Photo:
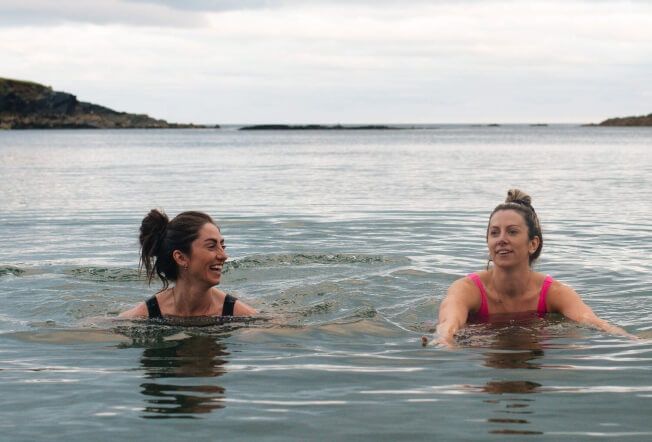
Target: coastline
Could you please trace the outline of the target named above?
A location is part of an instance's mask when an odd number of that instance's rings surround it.
[[[56,91],[49,86],[27,81],[4,78],[0,78],[0,130],[51,129],[220,129],[221,125],[215,124],[176,123],[154,118],[146,114],[136,114],[118,111],[99,105],[87,102],[79,101],[75,95],[66,92]],[[304,124],[273,124],[250,124],[238,125],[238,131],[300,131],[323,130],[331,131],[368,130],[376,131],[414,129],[434,129],[452,125],[448,124]],[[647,115],[609,118],[599,123],[578,124],[584,127],[652,127],[652,113]],[[517,125],[510,123],[490,123],[460,124],[476,127],[496,128]],[[536,123],[521,123],[534,128],[546,127],[555,123],[534,122]]]
[[[121,112],[99,105],[87,102],[79,101],[75,95],[65,92],[55,91],[51,87],[28,81],[0,78],[0,129],[10,130],[15,129],[122,129],[129,128],[133,129],[204,128],[219,128],[219,124],[213,126],[167,122],[166,120],[153,118],[146,114],[136,114]]]

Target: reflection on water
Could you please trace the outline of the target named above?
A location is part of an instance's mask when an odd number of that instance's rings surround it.
[[[193,418],[195,414],[209,413],[224,406],[225,388],[215,383],[213,379],[227,372],[224,367],[228,353],[225,346],[214,337],[208,336],[189,336],[178,340],[170,339],[161,342],[156,346],[145,349],[141,358],[141,362],[146,377],[150,382],[141,383],[142,392],[146,397],[145,418]]]
[[[549,339],[541,320],[535,318],[512,321],[507,324],[500,321],[488,325],[487,328],[492,334],[487,350],[484,354],[484,366],[500,369],[542,369],[541,362],[544,355],[544,342]],[[485,393],[493,395],[518,395],[499,399],[488,399],[483,401],[491,405],[492,416],[486,420],[490,425],[489,434],[538,435],[544,434],[540,431],[530,429],[531,420],[534,416],[531,406],[535,403],[534,397],[522,398],[520,395],[531,394],[540,392],[541,384],[527,380],[513,380],[497,381],[493,380],[486,383],[482,389]]]
[[[503,394],[512,393],[517,394],[532,393],[536,393],[541,384],[535,382],[525,381],[489,381],[483,388],[484,392],[492,394]]]
[[[531,407],[535,401],[533,398],[524,398],[516,396],[498,399],[492,399],[484,400],[484,402],[491,405],[492,416],[487,419],[488,424],[492,424],[488,432],[491,434],[520,434],[524,435],[537,434],[544,434],[540,431],[529,429],[531,424],[530,419],[535,417],[534,412]],[[536,393],[540,391],[541,384],[529,381],[490,381],[481,390],[491,395],[500,394],[510,394],[519,395]],[[496,428],[497,424],[504,428]]]
[[[485,354],[485,365],[489,367],[500,368],[516,368],[537,369],[541,368],[538,359],[540,359],[545,355],[542,349],[532,349],[531,350],[521,351],[489,352]]]
[[[494,333],[490,345],[490,350],[484,353],[486,367],[504,369],[517,369],[521,368],[530,369],[541,369],[541,360],[544,355],[542,342],[550,337],[545,336],[545,328],[536,326],[541,322],[537,319],[526,322],[521,321],[506,327],[495,324],[488,328]]]

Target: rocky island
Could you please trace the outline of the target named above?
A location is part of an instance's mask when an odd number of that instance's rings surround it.
[[[635,116],[616,118],[611,118],[599,123],[599,126],[619,126],[623,127],[625,126],[629,127],[634,126],[652,126],[652,114],[645,116]]]
[[[69,93],[56,91],[49,87],[36,83],[10,79],[0,78],[0,129],[83,129],[92,128],[97,129],[130,128],[200,128],[205,126],[186,124],[169,123],[165,120],[155,119],[143,114],[133,114],[117,111],[95,104],[78,101],[75,95]]]
[[[399,128],[383,125],[372,125],[354,126],[332,125],[317,125],[319,124],[304,125],[268,124],[264,124],[262,125],[254,125],[241,127],[239,130],[247,131],[262,130],[382,130],[397,129]]]

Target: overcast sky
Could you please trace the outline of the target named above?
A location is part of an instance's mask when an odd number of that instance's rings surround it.
[[[128,112],[142,113],[176,122],[215,123],[480,123],[597,122],[612,116],[637,115],[652,113],[652,0],[447,1],[337,0],[326,1],[270,0],[90,0],[0,0],[0,76],[39,82],[76,95],[80,99]]]

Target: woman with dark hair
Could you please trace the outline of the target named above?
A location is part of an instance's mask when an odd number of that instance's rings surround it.
[[[486,322],[497,315],[520,313],[537,313],[540,317],[548,313],[559,313],[572,320],[587,324],[608,332],[633,337],[624,330],[597,317],[573,289],[555,280],[551,276],[533,271],[532,264],[540,255],[543,244],[543,235],[537,214],[531,204],[531,197],[517,189],[511,189],[504,203],[498,205],[490,215],[486,236],[491,266],[487,265],[487,270],[473,273],[454,282],[450,287],[439,309],[439,319],[437,327],[438,342],[448,345],[453,344],[455,333],[468,322]],[[422,337],[423,344],[427,344],[427,337]]]
[[[164,212],[154,209],[142,220],[139,239],[141,247],[140,268],[144,268],[149,284],[157,276],[163,284],[162,289],[148,300],[120,314],[121,318],[162,318],[167,316],[184,317],[213,316],[249,316],[257,313],[255,309],[214,287],[220,282],[224,264],[228,258],[220,230],[208,214],[200,212],[183,212],[170,221]],[[174,282],[173,287],[168,286],[170,281]]]

